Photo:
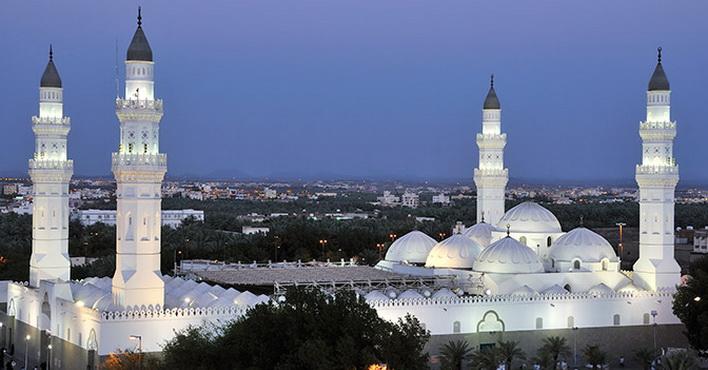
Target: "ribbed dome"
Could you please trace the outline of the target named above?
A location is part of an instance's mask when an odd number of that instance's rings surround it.
[[[50,45],[49,60],[47,65],[42,76],[40,83],[40,87],[62,88],[62,82],[57,69],[53,61],[53,51]]]
[[[661,48],[658,48],[658,61],[649,83],[648,87],[648,91],[669,91],[670,87],[669,82],[663,68],[661,60]]]
[[[557,219],[550,211],[536,203],[532,202],[523,202],[506,212],[497,225],[497,229],[506,229],[508,224],[511,232],[558,233],[562,232],[560,223]]]
[[[138,18],[138,27],[136,30],[128,49],[127,54],[127,61],[153,61],[153,57],[151,48],[143,30],[141,24],[141,12],[139,7]]]
[[[474,270],[479,272],[496,273],[533,273],[544,272],[544,268],[542,262],[535,252],[528,247],[523,245],[516,240],[510,237],[506,237],[493,243],[481,252],[474,264]]]
[[[578,259],[584,262],[600,262],[606,258],[613,263],[619,260],[613,248],[608,241],[598,234],[584,227],[579,227],[568,232],[557,239],[553,244],[549,252],[549,257],[557,261],[565,261],[569,262]]]
[[[495,231],[496,229],[493,225],[486,223],[482,221],[466,229],[461,233],[471,239],[484,248],[486,248],[491,242],[492,235],[492,231]]]
[[[483,248],[478,244],[469,238],[461,234],[455,234],[450,237],[436,244],[428,255],[425,267],[444,268],[454,268],[467,269],[472,268],[475,258],[479,255]]]
[[[384,260],[401,262],[406,261],[410,263],[425,263],[430,252],[437,242],[432,238],[420,231],[415,230],[408,233],[394,241],[389,248]]]
[[[500,109],[500,102],[496,94],[494,87],[494,77],[492,74],[490,84],[490,88],[484,102],[483,109]]]

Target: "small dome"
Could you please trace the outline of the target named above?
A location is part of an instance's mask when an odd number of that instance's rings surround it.
[[[53,51],[50,45],[49,60],[47,66],[46,66],[40,82],[40,87],[58,88],[62,88],[62,82],[57,69],[53,61]]]
[[[465,229],[462,233],[465,236],[471,239],[484,248],[486,248],[491,243],[492,235],[492,231],[497,230],[494,226],[483,221]]]
[[[648,91],[669,91],[670,87],[668,79],[664,71],[661,60],[661,48],[658,48],[658,61],[649,83],[648,87]]]
[[[479,272],[496,273],[533,273],[544,272],[544,268],[542,262],[534,251],[510,237],[506,237],[493,243],[481,252],[474,264],[474,270]]]
[[[139,7],[138,14],[138,27],[135,32],[127,52],[127,61],[153,61],[153,57],[151,48],[143,30],[141,25],[142,23],[141,11]]]
[[[420,293],[413,289],[409,289],[400,294],[397,298],[398,300],[409,299],[407,300],[416,299],[423,299],[424,297]]]
[[[547,209],[534,202],[527,201],[516,206],[507,211],[498,223],[496,228],[505,230],[508,224],[511,232],[552,233],[562,233],[561,226],[557,218]]]
[[[365,295],[364,299],[368,302],[377,301],[388,301],[389,297],[384,294],[380,291],[376,290],[372,290],[372,291]]]
[[[547,295],[560,295],[569,294],[570,292],[566,289],[556,284],[555,284],[550,287],[542,291],[542,294]]]
[[[602,295],[611,294],[615,293],[615,291],[604,283],[600,283],[600,284],[594,286],[588,290],[588,294],[589,293],[597,295]]]
[[[475,259],[483,249],[480,245],[464,235],[458,233],[436,244],[428,255],[425,266],[436,268],[452,268],[467,269],[472,268]]]
[[[490,88],[484,102],[483,109],[500,109],[500,103],[495,91],[494,86],[494,77],[492,74],[490,82]]]
[[[525,297],[538,295],[539,293],[534,290],[527,285],[525,285],[513,291],[510,295],[515,296],[523,296]]]
[[[617,262],[618,258],[613,248],[608,241],[598,234],[584,227],[578,227],[561,236],[554,242],[549,251],[549,257],[557,261],[561,261],[570,262],[577,259],[583,262],[601,262],[604,258],[612,262]]]
[[[438,290],[431,296],[435,299],[448,299],[457,298],[458,296],[447,288],[442,288]]]
[[[385,260],[401,262],[406,261],[410,263],[425,263],[429,253],[436,244],[436,240],[432,238],[420,231],[414,230],[395,240],[391,245],[386,253]]]

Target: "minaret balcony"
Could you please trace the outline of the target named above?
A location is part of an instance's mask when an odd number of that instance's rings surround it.
[[[503,149],[506,144],[506,134],[505,133],[501,134],[477,134],[476,139],[477,144],[480,149]]]
[[[59,129],[68,131],[71,121],[69,117],[45,117],[33,116],[32,119],[33,129],[36,133],[39,129],[43,132],[47,130],[51,131]]]
[[[153,100],[123,99],[116,99],[115,105],[116,107],[116,113],[120,121],[144,121],[157,122],[162,118],[163,112],[163,101],[160,99]]]
[[[149,167],[154,167],[154,170],[159,171],[164,171],[167,164],[167,159],[165,154],[134,154],[112,153],[112,161],[113,167]]]
[[[45,169],[52,170],[73,170],[73,160],[59,160],[37,159],[29,159],[29,170],[41,170]]]
[[[503,177],[508,178],[508,169],[501,169],[485,168],[483,169],[474,169],[474,177]]]
[[[640,130],[676,130],[676,121],[644,121],[640,123]]]

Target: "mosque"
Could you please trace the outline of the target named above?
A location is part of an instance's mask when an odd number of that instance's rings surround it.
[[[670,90],[660,56],[647,90],[647,117],[639,126],[642,144],[642,163],[636,167],[640,206],[640,257],[632,271],[620,271],[620,260],[607,240],[583,226],[564,233],[555,215],[536,203],[526,202],[505,211],[505,189],[509,176],[503,158],[507,135],[501,131],[501,105],[492,82],[482,110],[482,130],[477,136],[479,167],[473,172],[478,195],[477,224],[467,228],[458,223],[452,236],[439,242],[419,231],[412,231],[396,240],[376,269],[408,277],[436,278],[454,284],[402,289],[375,289],[359,292],[385,319],[395,320],[409,313],[417,317],[435,338],[459,335],[480,335],[480,342],[493,342],[498,334],[547,330],[681,324],[671,310],[672,295],[680,281],[680,268],[674,258],[674,190],[678,180],[678,168],[672,153],[677,124],[670,117]],[[163,276],[160,271],[161,184],[167,169],[167,158],[159,149],[159,129],[164,101],[155,97],[155,64],[139,12],[137,28],[126,53],[124,97],[116,98],[115,107],[120,129],[120,145],[112,156],[112,170],[117,183],[116,270],[112,277],[71,280],[68,250],[68,185],[73,173],[73,162],[67,158],[67,138],[71,122],[63,113],[62,82],[51,51],[39,88],[39,114],[32,119],[36,150],[28,166],[34,189],[30,282],[3,282],[7,290],[1,328],[3,344],[29,357],[31,363],[48,362],[52,369],[96,368],[101,357],[116,351],[136,347],[145,352],[155,352],[180,329],[206,323],[219,324],[241,316],[249,306],[270,301],[271,297],[177,277]]]

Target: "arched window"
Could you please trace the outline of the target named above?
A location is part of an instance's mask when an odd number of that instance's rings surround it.
[[[520,243],[526,246],[527,244],[527,238],[525,236],[521,236],[519,240]]]
[[[552,239],[551,236],[548,236],[547,239],[547,246],[550,247],[552,243]]]
[[[543,319],[541,317],[537,317],[536,320],[536,329],[543,329]]]
[[[461,331],[461,325],[459,321],[455,321],[453,324],[453,333],[460,333]]]
[[[648,313],[644,313],[643,316],[643,324],[645,325],[649,325],[650,323],[650,314]]]
[[[574,317],[572,316],[568,316],[567,319],[567,328],[568,328],[572,329],[575,325],[574,324]]]
[[[568,292],[572,292],[571,287],[569,284],[566,284],[564,287],[564,289],[568,291]]]
[[[613,317],[613,325],[618,326],[620,325],[620,316],[619,314],[615,314]]]
[[[602,267],[603,272],[608,270],[609,261],[607,259],[603,259],[601,263]]]
[[[576,270],[580,270],[581,264],[579,260],[575,260],[573,263],[573,269]]]

